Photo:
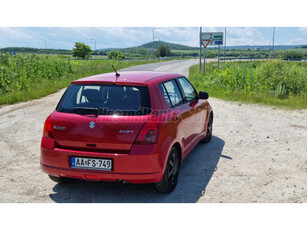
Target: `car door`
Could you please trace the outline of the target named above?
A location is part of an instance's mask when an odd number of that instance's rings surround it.
[[[178,84],[175,79],[173,80],[167,81],[159,85],[160,89],[161,90],[168,105],[169,109],[168,113],[172,116],[169,117],[171,118],[169,122],[171,122],[173,127],[175,127],[176,131],[176,135],[178,139],[182,142],[183,146],[182,146],[184,149],[187,144],[188,138],[188,132],[186,132],[187,126],[186,122],[184,122],[189,115],[186,110],[186,105],[184,105],[184,102],[182,94],[179,88]]]
[[[160,84],[160,88],[167,102],[167,103],[171,110],[172,116],[172,121],[173,125],[176,125],[177,131],[177,137],[181,140],[183,153],[187,152],[187,151],[193,142],[194,136],[192,136],[194,128],[190,125],[193,121],[193,113],[191,113],[189,103],[184,101],[182,92],[179,87],[178,82],[174,79],[175,80],[168,81]]]
[[[193,147],[193,145],[203,131],[206,123],[207,108],[206,103],[198,98],[198,94],[197,92],[190,82],[184,77],[179,77],[181,78],[177,78],[178,85],[182,93],[186,106],[186,110],[189,111],[190,115],[188,120],[189,124],[187,127],[187,132],[189,132],[188,136],[189,136],[190,147]]]

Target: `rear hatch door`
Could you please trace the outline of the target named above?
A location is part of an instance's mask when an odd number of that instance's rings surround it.
[[[71,84],[60,101],[55,112],[51,116],[51,123],[53,127],[53,134],[58,146],[64,148],[95,151],[118,152],[128,152],[142,127],[147,120],[152,116],[149,90],[147,86],[92,84],[80,83],[82,84]]]

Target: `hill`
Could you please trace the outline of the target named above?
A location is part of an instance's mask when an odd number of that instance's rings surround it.
[[[172,43],[161,41],[153,41],[155,42],[150,42],[137,47],[138,48],[145,48],[149,49],[156,48],[161,45],[165,45],[170,47],[173,50],[196,50],[200,48],[196,47],[192,47],[184,45]]]
[[[125,52],[129,52],[130,50],[141,49],[139,48],[146,49],[154,49],[161,45],[166,45],[170,47],[172,51],[180,50],[180,51],[184,50],[195,51],[199,50],[199,47],[194,47],[173,43],[171,43],[163,41],[156,41],[152,42],[149,42],[139,46],[124,48],[110,48],[102,49],[100,50],[108,51],[113,49],[117,49],[122,51]],[[243,46],[227,46],[227,49],[254,49],[259,48],[257,49],[264,50],[271,49],[272,47],[273,46],[265,45],[245,45]],[[305,46],[303,45],[276,45],[275,44],[274,49],[278,50],[289,49],[300,48]],[[216,49],[219,47],[217,46],[211,46],[207,48],[210,49]],[[221,48],[223,47],[222,45]]]

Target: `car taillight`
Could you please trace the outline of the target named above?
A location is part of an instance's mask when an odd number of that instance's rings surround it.
[[[53,139],[52,128],[52,127],[50,119],[50,115],[46,120],[44,125],[43,136],[43,137]]]
[[[149,121],[143,127],[137,137],[135,143],[138,144],[152,144],[157,143],[158,139],[158,127],[156,124]]]

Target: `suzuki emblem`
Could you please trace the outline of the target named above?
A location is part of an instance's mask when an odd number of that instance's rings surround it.
[[[90,129],[91,128],[94,128],[95,126],[95,122],[91,121],[89,124]]]

